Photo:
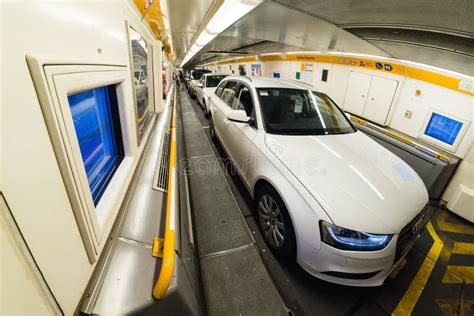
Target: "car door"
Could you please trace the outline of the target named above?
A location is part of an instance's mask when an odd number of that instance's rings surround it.
[[[249,123],[229,122],[227,129],[227,150],[242,177],[248,184],[249,172],[251,160],[250,154],[253,150],[253,141],[257,134],[257,124],[255,107],[250,87],[242,83],[238,88],[237,92],[232,102],[232,110],[244,110],[249,117],[253,118],[253,122]]]
[[[224,87],[218,98],[215,98],[214,107],[215,105],[214,118],[213,116],[215,130],[225,150],[227,151],[228,145],[228,127],[230,122],[227,118],[228,113],[232,110],[231,106],[233,99],[238,87],[238,82],[234,81],[228,81]]]
[[[206,78],[204,75],[198,82],[198,84],[196,86],[196,95],[198,104],[201,104],[202,106],[203,93],[203,89],[205,86],[205,82]],[[198,87],[199,84],[202,85],[202,88]]]

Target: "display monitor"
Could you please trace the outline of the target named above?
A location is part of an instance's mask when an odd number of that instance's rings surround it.
[[[454,119],[444,116],[438,113],[432,113],[432,114],[424,134],[447,144],[453,145],[455,141],[463,126],[463,123]]]
[[[80,149],[81,154],[93,200],[96,206],[112,177],[124,157],[124,150],[120,125],[119,113],[117,100],[116,89],[115,85],[110,85],[89,90],[67,96]]]

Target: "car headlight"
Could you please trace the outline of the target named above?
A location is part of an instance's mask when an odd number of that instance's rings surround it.
[[[363,232],[356,231],[344,228],[322,221],[320,221],[321,237],[323,242],[329,245],[342,250],[363,251],[371,251],[380,250],[386,247],[390,242],[393,236],[393,235],[372,234]]]

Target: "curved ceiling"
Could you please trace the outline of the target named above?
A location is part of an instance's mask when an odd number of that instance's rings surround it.
[[[474,20],[472,16],[474,9],[473,0],[287,0],[277,0],[264,2],[218,36],[193,57],[186,66],[191,66],[204,62],[236,56],[264,53],[274,51],[308,50],[325,52],[338,51],[393,57],[422,63],[452,70],[469,75],[474,75]],[[170,18],[174,45],[181,40],[176,37],[181,35],[173,31],[173,14]],[[180,60],[186,52],[184,48],[181,52],[175,51]],[[203,4],[213,1],[202,0]],[[193,3],[201,1],[189,1]]]

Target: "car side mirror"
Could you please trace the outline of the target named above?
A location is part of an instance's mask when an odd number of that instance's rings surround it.
[[[346,112],[344,112],[345,116],[350,120],[351,120],[351,116],[352,117],[350,113]]]
[[[228,113],[227,118],[231,121],[241,123],[249,123],[253,120],[251,118],[247,116],[247,113],[243,110],[233,110]]]
[[[201,83],[197,83],[197,87],[200,88],[204,87],[203,86],[203,84]]]

